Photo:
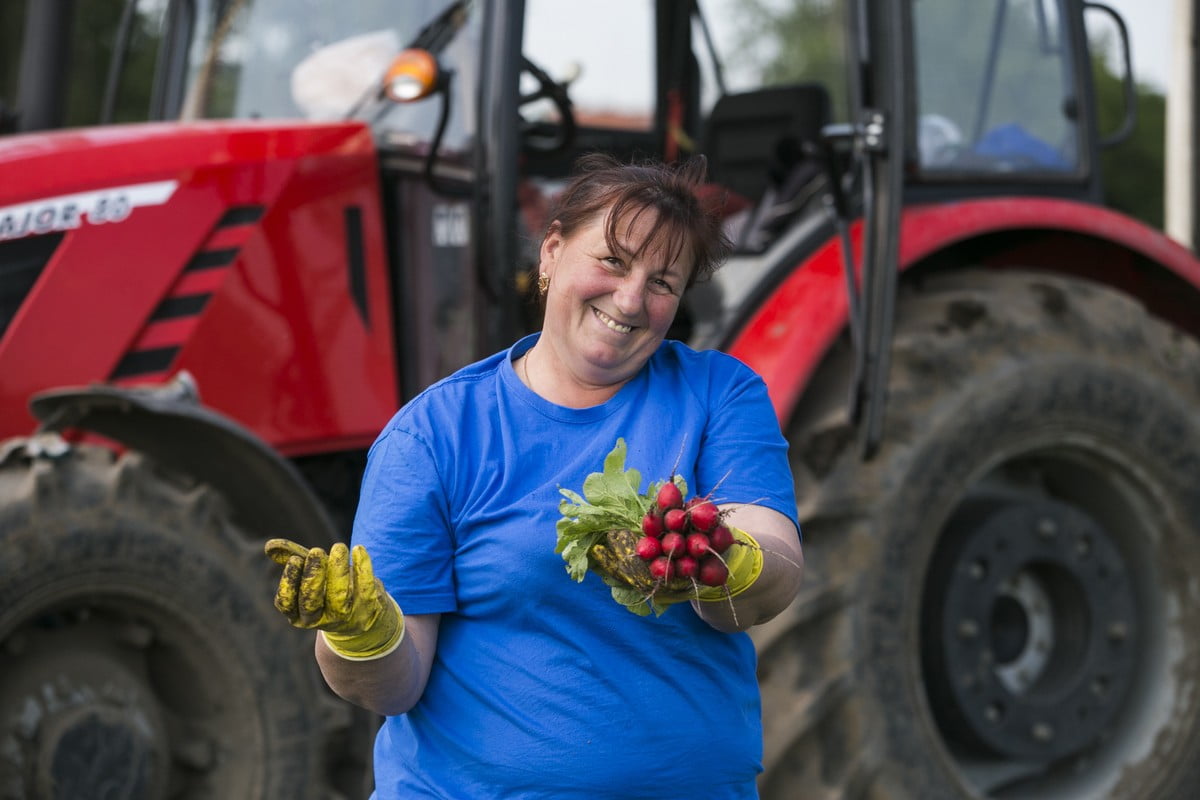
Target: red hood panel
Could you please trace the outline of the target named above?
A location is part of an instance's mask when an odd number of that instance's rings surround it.
[[[396,407],[395,365],[377,160],[370,131],[362,124],[209,122],[193,124],[142,124],[0,138],[0,269],[36,277],[0,341],[0,438],[29,431],[34,424],[25,407],[31,393],[47,388],[110,381],[137,383],[162,379],[183,368],[194,373],[204,402],[249,426],[277,447],[301,451],[318,443],[369,441]]]

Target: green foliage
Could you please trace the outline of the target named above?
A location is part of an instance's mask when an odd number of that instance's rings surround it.
[[[636,469],[625,470],[626,443],[621,437],[605,459],[603,472],[590,473],[584,482],[582,496],[572,490],[559,487],[564,499],[558,507],[562,516],[556,524],[557,536],[555,552],[561,554],[565,561],[568,574],[577,582],[584,580],[588,571],[596,569],[591,550],[597,545],[604,544],[607,532],[617,530],[640,531],[642,519],[653,503],[658,491],[666,481],[651,482],[646,493],[640,493],[641,475]],[[610,586],[614,600],[636,614],[661,613],[663,609],[644,593],[606,578],[605,582]],[[676,475],[673,479],[684,495],[687,490],[686,483]]]
[[[124,5],[124,0],[90,0],[78,5],[72,35],[72,57],[67,98],[66,121],[68,125],[91,125],[100,121],[105,93]],[[161,43],[163,8],[154,3],[141,3],[135,16],[120,71],[116,91],[112,122],[133,122],[148,120],[158,51]]]
[[[72,14],[59,19],[59,23],[68,26],[68,53],[63,69],[63,84],[55,89],[62,111],[62,125],[67,128],[101,123],[105,92],[126,0],[89,0],[71,5]],[[117,88],[111,122],[143,121],[149,118],[152,88],[161,40],[165,2],[142,2],[134,18]],[[0,2],[0,98],[10,109],[16,105],[26,2]]]
[[[588,550],[602,541],[606,532],[618,529],[640,530],[642,518],[650,507],[654,495],[661,486],[661,482],[652,487],[652,493],[644,495],[639,492],[641,474],[635,469],[625,470],[626,442],[619,438],[614,448],[605,458],[603,472],[592,473],[585,479],[583,496],[569,489],[560,487],[560,492],[566,499],[560,502],[559,510],[563,517],[557,523],[558,538],[555,552],[561,554],[567,562],[567,569],[573,580],[582,581],[589,567]]]
[[[754,76],[750,82],[763,86],[812,81],[825,85],[830,90],[834,119],[846,119],[848,114],[847,83],[849,77],[846,51],[845,0],[796,0],[787,4],[766,0],[742,0],[737,5],[737,13],[730,22],[734,26],[736,47],[724,54],[730,66]]]
[[[1140,83],[1136,88],[1137,97],[1135,126],[1128,140],[1102,150],[1101,159],[1105,204],[1161,230],[1164,224],[1165,137],[1166,97],[1151,86]],[[1127,112],[1122,78],[1113,72],[1102,55],[1093,59],[1093,74],[1096,88],[1099,129],[1102,135],[1113,134],[1119,127]]]

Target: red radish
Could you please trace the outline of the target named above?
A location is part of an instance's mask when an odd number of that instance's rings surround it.
[[[708,532],[712,530],[719,520],[719,510],[716,505],[708,501],[702,501],[692,507],[689,511],[689,518],[692,526],[702,532]]]
[[[668,531],[679,532],[683,532],[686,528],[688,523],[687,514],[683,509],[674,508],[669,510],[664,514],[663,518],[665,526]]]
[[[708,536],[703,533],[693,533],[687,536],[687,551],[690,557],[698,559],[708,554],[710,547],[710,541]]]
[[[642,521],[642,532],[647,536],[658,538],[663,534],[664,530],[662,517],[650,510],[644,517]]]
[[[669,581],[673,579],[675,570],[674,565],[670,559],[665,556],[660,556],[649,563],[649,571],[651,576],[660,581]]]
[[[733,544],[733,537],[732,533],[726,525],[717,525],[709,535],[711,549],[718,553],[723,553]]]
[[[714,556],[708,556],[700,563],[699,576],[700,582],[708,586],[721,586],[725,584],[728,578],[728,570],[725,564],[718,558]]]
[[[659,490],[656,497],[656,504],[660,510],[665,511],[676,508],[681,508],[683,504],[682,494],[678,486],[672,481],[667,481]]]
[[[638,556],[647,561],[651,561],[656,558],[662,555],[662,546],[659,540],[652,536],[643,536],[637,543],[635,549]]]
[[[687,543],[685,538],[681,533],[675,532],[669,532],[662,537],[661,542],[662,553],[669,557],[676,557],[685,555],[687,551]]]
[[[679,558],[675,561],[675,568],[678,576],[689,579],[694,578],[698,575],[699,569],[699,561],[691,556],[686,555]]]

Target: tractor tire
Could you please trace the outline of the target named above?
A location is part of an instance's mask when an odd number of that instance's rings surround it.
[[[0,798],[298,798],[365,797],[370,743],[361,736],[361,718],[327,691],[315,667],[312,634],[292,629],[271,605],[278,569],[231,522],[224,502],[210,490],[166,474],[135,453],[116,458],[107,448],[68,445],[60,439],[41,436],[7,443],[0,454],[0,676]]]
[[[898,296],[883,443],[866,462],[847,418],[849,347],[842,341],[822,366],[789,429],[806,558],[806,588],[787,612],[755,630],[764,713],[764,767],[759,788],[765,800],[826,797],[913,800],[1037,797],[1041,800],[1193,798],[1200,783],[1200,375],[1200,346],[1123,295],[1084,281],[1010,270],[965,270],[906,284]]]

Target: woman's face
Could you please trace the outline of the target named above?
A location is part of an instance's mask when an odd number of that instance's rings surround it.
[[[655,243],[639,256],[634,257],[645,239],[656,231],[657,213],[641,213],[632,226],[624,222],[617,226],[616,249],[608,247],[605,235],[608,214],[604,211],[566,238],[553,230],[542,244],[540,269],[549,276],[542,341],[550,345],[557,379],[566,379],[585,389],[619,386],[633,376],[658,348],[673,320],[691,268],[685,252],[668,264],[664,246]]]

